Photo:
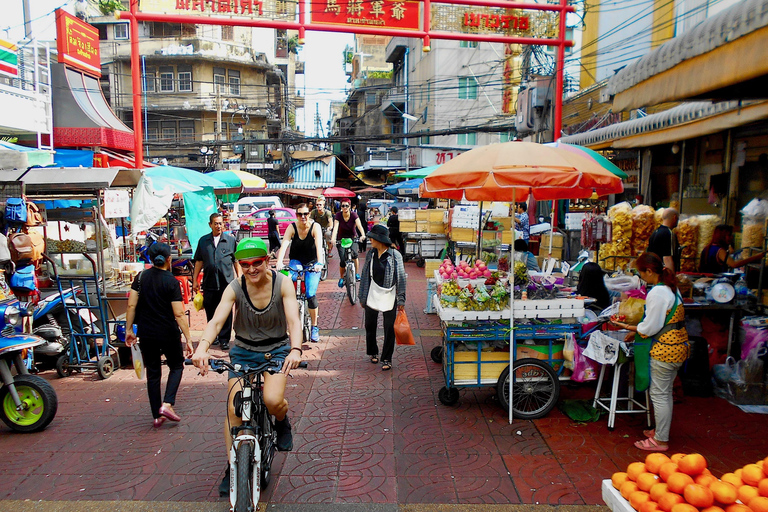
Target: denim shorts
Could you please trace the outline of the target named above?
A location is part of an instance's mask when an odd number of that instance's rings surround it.
[[[272,355],[271,361],[276,362],[276,366],[282,367],[284,361],[291,349],[290,342],[270,352],[261,352],[248,350],[233,344],[229,349],[230,361],[233,365],[238,364],[252,366],[260,365],[266,361],[265,356],[268,353]],[[228,371],[228,380],[239,377],[233,371]]]

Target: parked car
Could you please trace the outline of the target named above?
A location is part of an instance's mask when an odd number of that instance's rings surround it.
[[[241,218],[249,215],[259,209],[272,207],[281,208],[284,206],[279,197],[275,196],[250,196],[239,199],[235,204],[234,213],[237,218]]]
[[[268,234],[267,220],[272,209],[275,213],[275,218],[277,219],[279,232],[282,238],[288,226],[297,220],[294,210],[287,208],[262,208],[253,213],[240,218],[240,224],[239,237],[250,236],[263,237],[266,241]]]

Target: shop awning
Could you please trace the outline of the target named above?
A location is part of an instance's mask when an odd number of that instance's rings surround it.
[[[768,117],[768,101],[759,101],[741,103],[737,101],[715,103],[699,102],[682,104],[666,111],[594,130],[560,138],[561,142],[580,145],[594,149],[617,148],[640,148],[689,139],[702,136],[745,125]]]
[[[67,196],[72,195],[91,194],[101,189],[112,187],[135,187],[138,183],[141,174],[140,170],[131,169],[109,168],[59,167],[55,168],[34,168],[27,171],[22,170],[0,171],[0,182],[10,182],[20,180],[24,182],[27,194],[34,195]]]
[[[765,81],[768,76],[768,0],[745,0],[708,19],[679,37],[672,39],[616,73],[608,82],[608,92],[613,98],[613,108],[615,112],[668,102],[699,99],[722,100],[738,98],[743,99],[768,99],[768,89]]]
[[[98,80],[81,72],[68,68],[61,64],[51,64],[53,97],[54,141],[58,147],[73,147],[96,146],[128,150],[133,149],[133,131],[124,124],[114,113],[104,97]]]

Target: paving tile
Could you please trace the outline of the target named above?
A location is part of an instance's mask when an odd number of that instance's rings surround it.
[[[363,474],[353,474],[345,476],[339,476],[338,487],[336,494],[336,503],[363,503],[367,504],[382,503],[397,503],[397,479],[393,477],[375,476]]]
[[[280,476],[274,486],[271,497],[272,500],[279,503],[305,503],[309,504],[316,503],[334,503],[338,486],[338,477],[321,475],[315,475],[313,476]]]
[[[306,476],[319,475],[334,476],[338,475],[339,469],[340,456],[314,453],[291,453],[286,458],[280,473],[281,476]]]
[[[397,479],[397,495],[399,504],[431,504],[440,503],[445,504],[458,503],[454,479],[449,476],[435,477],[431,477],[427,475],[421,475]]]
[[[453,472],[447,454],[421,453],[396,453],[395,458],[395,464],[396,476],[401,477],[426,476],[432,478],[453,476]]]
[[[378,453],[357,451],[352,453],[345,453],[341,456],[339,476],[348,478],[356,475],[360,475],[370,477],[396,477],[395,464],[395,455],[391,453]]]
[[[575,500],[560,502],[561,497],[575,493],[574,486],[557,461],[554,457],[544,456],[527,456],[505,455],[503,459],[523,503],[558,504],[573,504]],[[577,495],[575,501],[581,500]]]
[[[517,504],[521,503],[520,499],[512,481],[508,476],[497,477],[489,476],[476,476],[456,476],[454,479],[458,501],[460,503],[473,504]]]

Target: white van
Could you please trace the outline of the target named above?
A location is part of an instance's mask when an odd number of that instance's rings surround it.
[[[274,207],[279,208],[283,207],[283,203],[278,196],[252,196],[248,197],[244,197],[238,200],[235,205],[235,216],[238,218],[248,215],[253,211],[258,209]]]

